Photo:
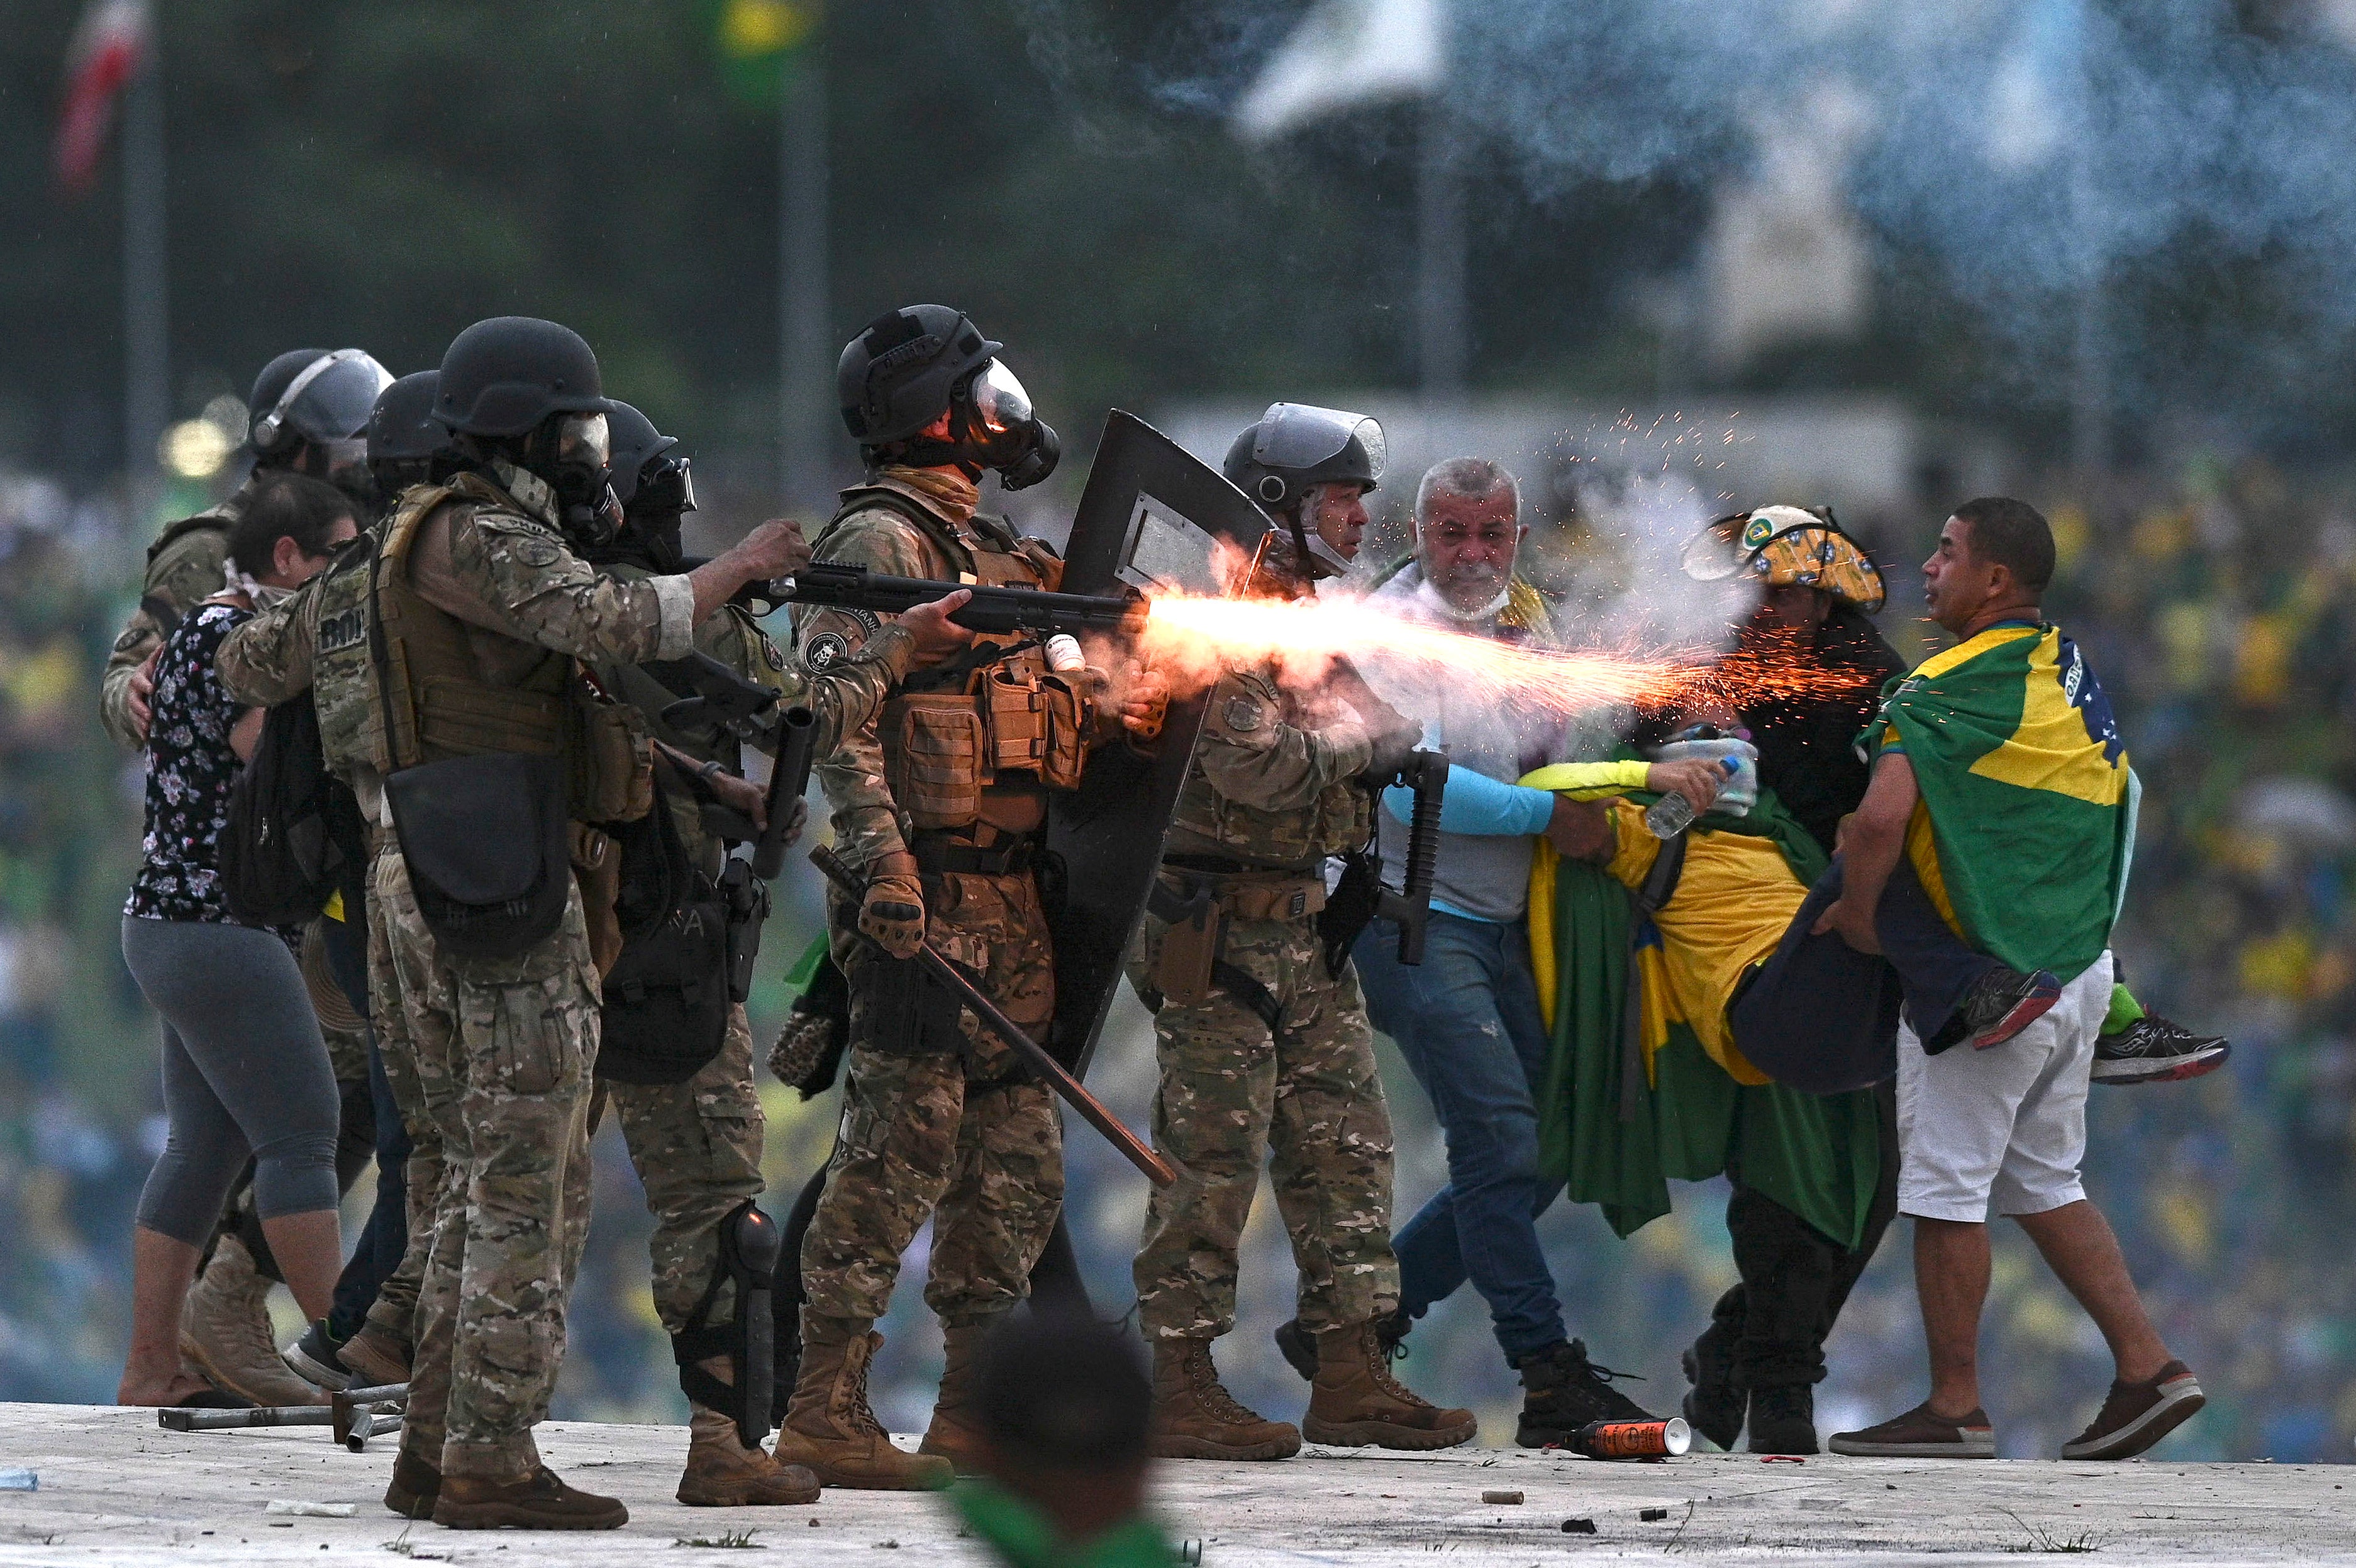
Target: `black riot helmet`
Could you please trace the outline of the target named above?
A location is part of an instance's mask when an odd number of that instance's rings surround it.
[[[998,470],[1003,489],[1019,489],[1047,478],[1060,458],[1060,441],[1052,428],[1038,418],[1018,378],[997,357],[1004,345],[987,338],[963,314],[944,306],[919,305],[878,317],[845,347],[838,365],[838,397],[845,423],[871,465],[902,460],[921,467],[958,464],[977,480],[984,469]],[[924,434],[948,414],[947,438]]]
[[[349,348],[333,350],[303,349],[278,355],[258,374],[252,392],[248,438],[257,467],[298,472],[333,483],[371,513],[377,500],[376,487],[366,465],[364,433],[376,399],[393,378],[364,350]]]
[[[1339,575],[1349,564],[1321,538],[1304,528],[1301,503],[1312,489],[1324,483],[1355,483],[1363,493],[1376,489],[1386,463],[1386,442],[1378,421],[1359,413],[1278,402],[1236,437],[1222,466],[1226,477],[1272,516],[1290,524],[1300,562],[1312,575]]]
[[[500,317],[477,322],[453,338],[440,368],[435,415],[478,452],[499,451],[549,484],[558,497],[567,530],[587,539],[610,534],[619,512],[609,485],[610,413],[594,354],[579,334],[553,322],[522,317]]]
[[[450,456],[451,433],[434,415],[439,382],[439,371],[425,371],[401,377],[388,385],[378,398],[368,422],[366,438],[367,464],[382,495],[391,499],[414,485],[432,482],[437,476],[437,467]]]
[[[680,530],[683,513],[696,510],[689,458],[676,451],[678,439],[661,434],[648,417],[634,406],[616,400],[612,403],[612,488],[626,517],[622,545],[626,551],[633,543],[660,572],[677,571],[684,559]]]

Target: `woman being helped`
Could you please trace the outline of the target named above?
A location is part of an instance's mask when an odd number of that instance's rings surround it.
[[[254,1191],[264,1232],[306,1320],[327,1316],[340,1262],[336,1151],[340,1105],[327,1055],[288,931],[241,924],[225,908],[218,868],[231,787],[260,736],[263,712],[232,703],[214,672],[215,655],[230,630],[321,571],[336,549],[357,533],[350,500],[317,479],[288,475],[261,487],[230,532],[229,589],[198,606],[170,635],[155,665],[142,863],[124,909],[121,940],[127,966],[163,1021],[163,1087],[170,1133],[138,1202],[134,1248],[134,1318],[131,1348],[117,1397],[122,1405],[247,1402],[215,1391],[179,1354],[180,1310],[202,1247],[250,1154],[256,1163]]]

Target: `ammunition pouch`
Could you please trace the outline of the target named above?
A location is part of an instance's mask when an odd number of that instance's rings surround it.
[[[594,695],[582,682],[573,685],[574,743],[567,747],[571,769],[568,784],[571,811],[576,820],[597,823],[637,822],[648,815],[655,800],[652,754],[644,720],[635,708]]]
[[[572,883],[562,764],[556,757],[487,752],[407,768],[386,777],[385,794],[421,916],[438,942],[456,958],[499,960],[518,957],[554,933],[562,924]]]
[[[783,1238],[778,1226],[749,1198],[723,1219],[717,1230],[718,1264],[690,1323],[672,1341],[682,1391],[692,1402],[734,1417],[741,1441],[748,1448],[759,1448],[770,1431],[774,1414],[776,1332],[773,1302]],[[713,1326],[708,1321],[723,1281],[733,1283],[736,1295],[731,1322]],[[723,1355],[731,1361],[734,1382],[723,1384],[700,1363]]]
[[[1050,671],[1036,649],[1023,648],[971,671],[962,689],[906,692],[887,703],[879,722],[888,788],[914,828],[920,832],[965,829],[980,818],[983,791],[1005,774],[1022,775],[1046,789],[1076,789],[1086,763],[1094,708],[1091,680]]]
[[[895,801],[918,832],[967,827],[979,819],[988,741],[984,716],[973,698],[963,694],[917,693],[896,697],[886,704],[881,725],[887,782]]]

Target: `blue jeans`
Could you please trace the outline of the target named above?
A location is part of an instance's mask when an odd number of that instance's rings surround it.
[[[1395,923],[1376,919],[1353,949],[1373,1024],[1394,1039],[1431,1103],[1445,1135],[1450,1182],[1393,1237],[1401,1273],[1401,1307],[1416,1318],[1470,1279],[1489,1305],[1495,1335],[1509,1361],[1568,1338],[1554,1282],[1537,1234],[1536,1220],[1561,1194],[1564,1183],[1541,1174],[1536,1092],[1546,1070],[1549,1046],[1528,957],[1526,927],[1473,920],[1434,910],[1430,918],[1425,962],[1412,969],[1397,961]]]

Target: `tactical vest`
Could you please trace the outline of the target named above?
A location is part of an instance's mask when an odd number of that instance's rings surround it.
[[[1194,763],[1175,811],[1168,847],[1172,853],[1215,856],[1262,867],[1303,867],[1365,847],[1374,831],[1373,800],[1370,792],[1349,779],[1330,784],[1307,804],[1276,810],[1228,799],[1213,787],[1199,760]],[[1210,701],[1215,706],[1240,701],[1261,709],[1247,726],[1281,724],[1301,728],[1315,728],[1315,722],[1294,693],[1279,684],[1273,710],[1258,688],[1240,692],[1231,680],[1214,689]],[[1206,721],[1214,727],[1222,722],[1222,714],[1214,711]]]
[[[322,737],[332,759],[346,746],[382,774],[453,757],[499,753],[560,757],[567,765],[570,815],[590,822],[636,820],[651,802],[650,758],[633,709],[598,698],[580,678],[573,659],[546,650],[513,685],[484,681],[470,649],[468,625],[423,599],[411,581],[411,553],[423,523],[445,501],[512,508],[511,500],[478,476],[462,474],[447,484],[412,488],[382,526],[372,560],[356,551],[367,564],[356,589],[341,586],[319,598],[315,682],[347,679],[346,663],[367,683],[369,697],[365,719],[348,718],[336,702],[337,737],[328,736],[327,700],[322,696]]]
[[[1056,672],[1036,640],[1020,634],[980,634],[965,654],[937,670],[911,678],[883,708],[878,719],[887,788],[914,829],[956,832],[978,821],[985,789],[1073,789],[1079,783],[1096,719],[1094,679],[1084,671]],[[983,585],[1056,590],[1064,564],[1043,542],[1021,538],[997,521],[975,517],[969,536],[896,491],[877,488],[852,491],[817,543],[821,553],[832,531],[853,513],[879,506],[905,517],[946,554],[964,582]]]

